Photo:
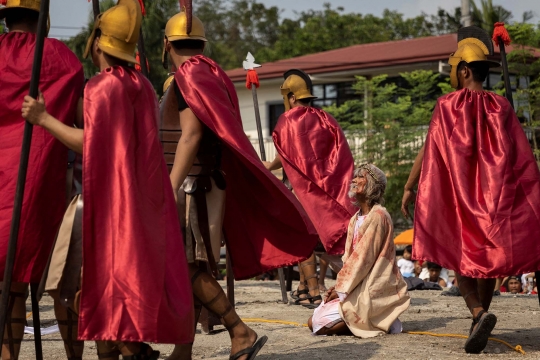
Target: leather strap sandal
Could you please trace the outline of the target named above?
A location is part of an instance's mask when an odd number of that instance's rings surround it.
[[[495,326],[497,321],[497,317],[493,314],[489,313],[483,309],[475,319],[474,317],[469,337],[466,342],[464,348],[467,353],[479,353],[485,348],[487,344],[492,331]]]
[[[141,343],[140,350],[139,354],[137,354],[126,356],[123,355],[122,358],[125,360],[158,360],[160,355],[160,352],[152,349],[149,345],[145,343]]]
[[[236,360],[242,356],[247,355],[248,355],[248,360],[252,360],[256,358],[257,355],[260,350],[265,344],[268,339],[267,336],[263,336],[257,340],[256,341],[251,347],[244,349],[234,354],[229,357],[229,360]]]
[[[301,294],[302,295],[306,295],[310,292],[309,291],[307,288],[307,284],[305,281],[302,283],[305,287],[305,288],[300,290],[299,288],[290,292],[289,294],[292,299],[295,300],[299,298]]]

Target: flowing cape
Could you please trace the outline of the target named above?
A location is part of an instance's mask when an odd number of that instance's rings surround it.
[[[144,76],[131,68],[114,66],[89,81],[86,87],[84,101],[83,197],[84,201],[83,222],[83,275],[79,322],[79,338],[85,340],[149,341],[156,343],[192,343],[194,335],[194,322],[192,294],[179,222],[171,184],[158,137],[157,106],[156,96],[151,84]]]
[[[353,177],[354,163],[352,154],[344,134],[336,120],[325,111],[311,107],[296,107],[282,114],[273,133],[274,144],[281,158],[283,167],[298,199],[311,219],[328,254],[342,254],[344,250],[349,220],[355,211],[348,196],[349,186]]]
[[[406,285],[396,264],[396,252],[393,240],[393,227],[392,220],[385,208],[379,205],[375,205],[368,214],[358,231],[355,248],[353,249],[354,236],[356,223],[358,218],[357,213],[352,217],[348,226],[348,234],[343,259],[343,267],[337,276],[335,290],[349,295],[340,304],[340,314],[353,334],[362,338],[374,337],[388,332],[392,324],[410,305],[410,299]]]
[[[65,207],[65,197],[67,162],[67,148],[41,127],[35,126],[33,132],[24,197],[23,201],[15,266],[13,272],[13,282],[39,282],[45,268]],[[20,113],[24,97],[28,95],[32,69],[36,35],[28,33],[13,32],[0,36],[0,183],[2,190],[0,198],[0,279],[3,277],[18,174],[25,122]],[[78,100],[81,96],[84,80],[82,67],[76,56],[61,42],[54,39],[45,39],[43,58],[39,87],[45,97],[47,112],[67,125],[72,125],[75,119]]]
[[[446,268],[457,271],[465,276],[476,278],[497,278],[540,270],[540,175],[527,138],[509,102],[501,96],[488,92],[477,92],[464,89],[444,96],[439,99],[432,118],[426,142],[415,212],[413,258],[437,263]]]
[[[222,143],[222,167],[227,181],[224,229],[231,258],[235,278],[240,280],[252,277],[276,268],[294,264],[309,257],[317,243],[317,239],[313,225],[299,203],[288,189],[269,171],[265,168],[243,130],[238,101],[234,86],[221,68],[209,58],[198,54],[181,65],[175,76],[176,81],[187,103],[197,118],[216,134]]]

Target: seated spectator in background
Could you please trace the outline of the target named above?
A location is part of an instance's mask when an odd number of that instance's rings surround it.
[[[519,294],[523,293],[523,290],[521,280],[519,276],[510,276],[504,280],[501,289],[502,292],[506,292],[514,294]]]
[[[527,273],[529,274],[524,274],[522,277],[522,284],[524,293],[531,294],[537,294],[537,287],[536,282],[535,273]]]
[[[398,259],[397,265],[403,277],[407,278],[408,277],[414,277],[415,266],[413,262],[411,261],[412,253],[412,247],[413,246],[409,245],[404,249],[403,258],[399,260]]]
[[[439,265],[435,263],[431,262],[427,262],[427,268],[429,273],[429,277],[426,279],[424,279],[424,281],[436,283],[440,285],[442,288],[447,287],[447,283],[446,282],[440,275],[441,275],[442,267]]]
[[[451,285],[451,284],[449,280],[449,274],[447,269],[446,268],[442,268],[440,272],[439,277],[441,278],[445,281],[445,285],[440,285],[443,287],[447,287]],[[430,273],[428,267],[428,262],[424,262],[422,271],[419,277],[423,280],[428,281],[429,277],[430,279]]]
[[[423,269],[422,266],[422,261],[416,260],[414,263],[414,276],[416,277],[420,277],[420,275]]]
[[[398,318],[410,305],[410,298],[407,291],[407,286],[397,267],[395,247],[393,240],[393,224],[390,216],[383,206],[383,196],[386,186],[386,175],[374,165],[367,164],[359,166],[354,172],[354,178],[350,186],[349,197],[355,200],[354,205],[360,209],[351,219],[349,223],[342,268],[337,277],[336,285],[327,291],[327,297],[308,320],[308,324],[314,335],[331,335],[352,334],[361,338],[368,338],[387,333],[398,333],[402,331],[401,323]]]

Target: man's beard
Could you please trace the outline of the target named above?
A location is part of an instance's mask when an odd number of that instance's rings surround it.
[[[357,184],[351,183],[350,185],[348,194],[349,198],[355,199],[357,195],[356,191],[357,187]]]

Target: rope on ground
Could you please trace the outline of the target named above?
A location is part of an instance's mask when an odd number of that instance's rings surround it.
[[[440,334],[429,332],[424,332],[406,331],[408,332],[403,332],[405,333],[413,335],[425,335],[439,337],[449,337],[462,338],[466,339],[469,337],[465,335],[455,334]],[[516,345],[515,347],[503,340],[491,337],[488,339],[490,340],[501,343],[501,344],[505,345],[511,349],[524,355],[526,354],[521,345]]]
[[[272,323],[288,325],[304,327],[308,327],[308,325],[306,324],[302,324],[297,322],[280,320],[271,320],[259,318],[246,318],[241,320],[244,322],[265,323]]]
[[[273,320],[258,318],[246,318],[241,320],[245,322],[260,323],[271,323],[296,326],[305,327],[309,326],[306,324],[302,324],[297,322],[280,320]],[[407,331],[403,333],[414,335],[425,335],[437,337],[446,337],[463,338],[467,340],[468,336],[457,334],[440,334],[428,332]],[[521,345],[516,345],[515,347],[503,340],[491,337],[488,339],[492,341],[498,342],[523,355],[526,354]]]

